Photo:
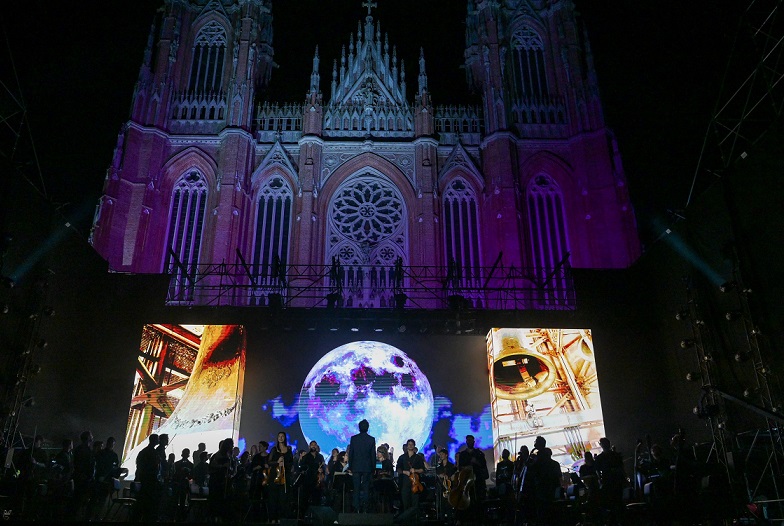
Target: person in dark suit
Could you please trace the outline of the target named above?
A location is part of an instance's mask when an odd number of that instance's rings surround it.
[[[369,424],[364,418],[359,424],[359,433],[351,437],[348,454],[349,458],[349,468],[352,474],[354,490],[353,497],[354,511],[367,511],[367,505],[372,477],[376,464],[376,451],[375,438],[368,434]]]

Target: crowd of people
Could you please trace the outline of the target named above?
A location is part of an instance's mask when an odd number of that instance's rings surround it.
[[[37,435],[31,446],[16,454],[11,485],[6,477],[3,495],[14,497],[15,516],[29,520],[127,520],[135,522],[183,521],[248,522],[275,524],[294,518],[313,523],[314,505],[338,513],[395,513],[399,522],[412,523],[425,518],[447,524],[555,525],[582,522],[620,524],[625,510],[624,490],[630,486],[641,490],[640,476],[656,487],[661,495],[673,489],[672,461],[663,447],[653,444],[643,456],[638,447],[633,477],[627,476],[623,459],[606,437],[598,441],[602,452],[585,451],[579,470],[566,474],[541,435],[530,447],[522,445],[513,460],[506,448],[495,468],[494,484],[488,489],[490,474],[484,452],[475,446],[474,436],[467,435],[453,462],[446,448],[437,448],[432,458],[426,459],[413,439],[407,440],[396,460],[392,446],[376,443],[364,419],[344,451],[334,448],[326,459],[317,441],[311,441],[306,449],[295,452],[283,431],[277,434],[273,445],[262,440],[242,452],[230,437],[218,443],[216,452],[208,453],[206,444],[199,444],[197,451],[168,452],[169,436],[151,434],[137,456],[134,481],[123,481],[128,471],[122,468],[113,437],[97,442],[89,431],[82,433],[77,446],[65,439],[60,450],[50,455],[43,449],[43,438]],[[126,515],[120,517],[115,498],[124,497]],[[563,513],[570,501],[571,516]],[[681,447],[670,452],[681,455]]]

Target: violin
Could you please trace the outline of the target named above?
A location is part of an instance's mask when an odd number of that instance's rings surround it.
[[[413,494],[417,494],[424,491],[424,487],[420,480],[419,474],[415,472],[411,466],[411,462],[409,459],[409,477],[411,484],[411,490]]]
[[[274,480],[275,485],[286,485],[286,480],[285,465],[281,466],[279,466],[277,470],[277,474]]]
[[[441,478],[444,489],[444,491],[442,495],[443,497],[448,499],[450,493],[452,488],[452,482],[451,478],[446,475],[445,475]]]
[[[266,486],[269,484],[270,480],[272,477],[272,469],[271,467],[267,467],[263,469],[262,480],[262,486]]]
[[[459,470],[457,485],[451,487],[448,498],[449,503],[455,510],[467,510],[470,506],[470,490],[475,482],[475,476],[473,467],[469,466]]]

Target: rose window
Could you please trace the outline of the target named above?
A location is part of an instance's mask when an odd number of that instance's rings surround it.
[[[335,231],[339,233],[345,238],[358,243],[366,242],[374,245],[392,236],[401,226],[403,218],[403,206],[402,201],[396,189],[388,183],[377,178],[363,177],[351,184],[340,189],[332,205],[332,225]]]

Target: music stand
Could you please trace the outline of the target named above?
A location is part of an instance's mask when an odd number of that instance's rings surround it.
[[[333,490],[337,486],[339,486],[341,490],[341,508],[343,513],[345,513],[345,498],[346,486],[351,485],[352,491],[353,489],[352,474],[344,471],[334,473],[333,478]]]

